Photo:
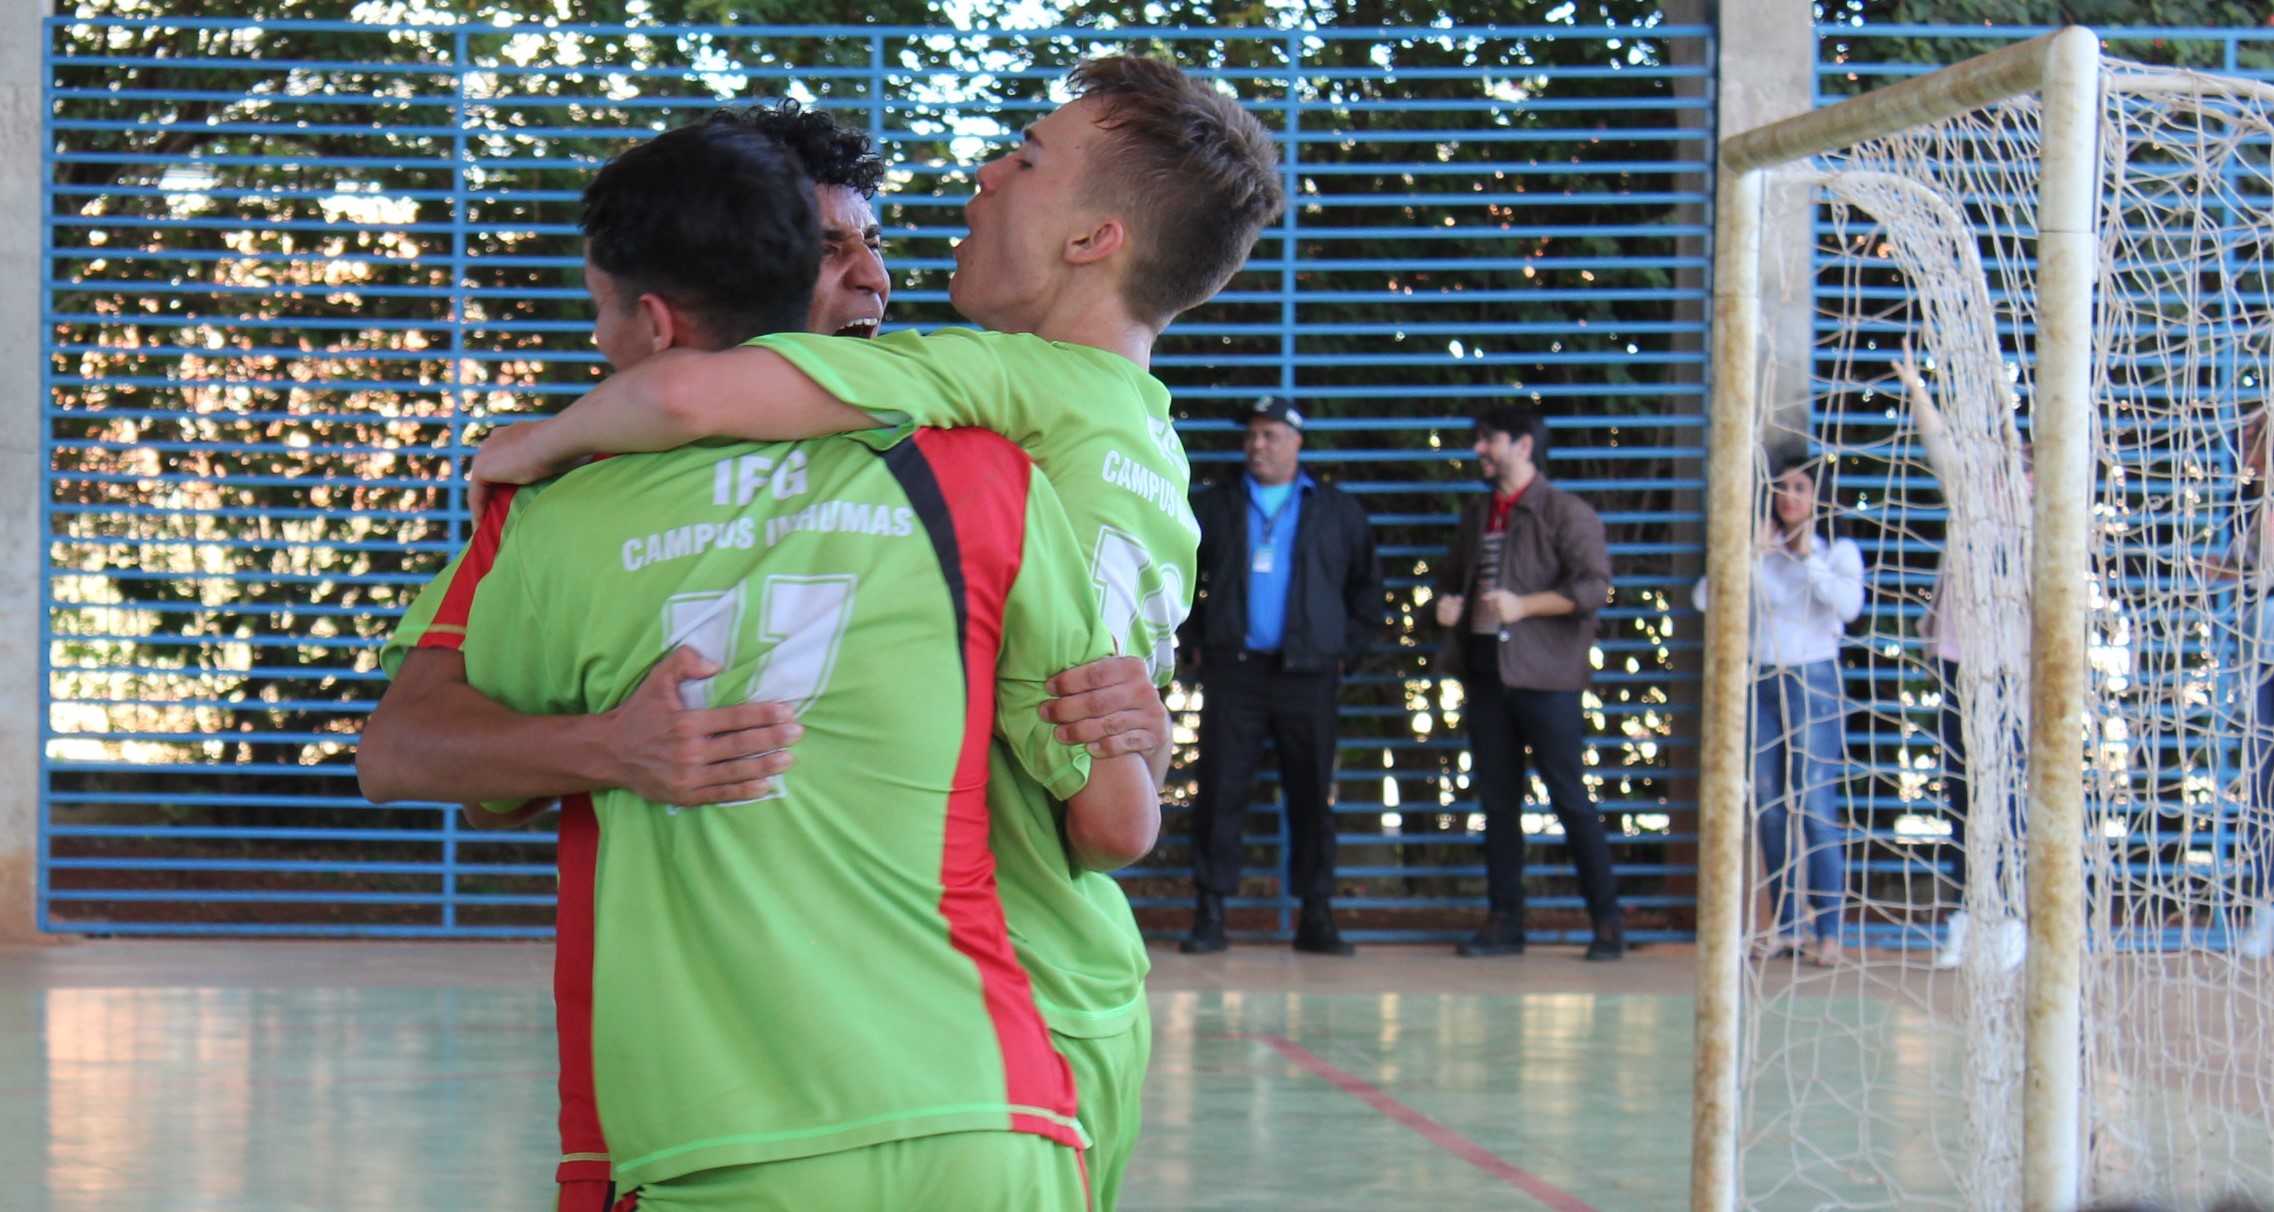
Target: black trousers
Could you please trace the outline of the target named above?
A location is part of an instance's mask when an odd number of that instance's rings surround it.
[[[1278,654],[1246,653],[1236,658],[1212,658],[1201,672],[1204,699],[1199,732],[1196,792],[1191,822],[1194,882],[1198,890],[1227,897],[1237,894],[1244,849],[1241,841],[1263,745],[1267,738],[1277,751],[1289,838],[1289,894],[1306,900],[1331,897],[1335,882],[1336,843],[1330,791],[1336,753],[1339,676],[1335,672],[1293,673],[1280,669]]]
[[[1957,903],[1962,907],[1970,873],[1967,852],[1968,825],[1973,805],[1969,761],[1964,732],[1964,718],[1958,695],[1960,665],[1944,658],[1937,662],[1942,681],[1942,704],[1938,716],[1938,738],[1942,751],[1943,780],[1949,809],[1952,874]],[[2017,840],[2023,838],[2024,804],[2021,795],[2008,800],[2008,837]],[[2008,734],[2013,753],[2026,754],[2027,740],[2017,728]]]
[[[1962,714],[1958,702],[1958,665],[1943,658],[1937,662],[1942,678],[1942,702],[1938,715],[1938,738],[1942,751],[1943,782],[1950,813],[1952,870],[1957,902],[1962,908],[1968,879],[1967,826],[1971,802]]]
[[[1499,682],[1497,638],[1472,636],[1468,638],[1467,723],[1471,744],[1473,781],[1486,819],[1485,846],[1490,909],[1519,916],[1523,911],[1526,844],[1520,821],[1525,795],[1526,754],[1548,791],[1551,809],[1563,826],[1566,843],[1591,920],[1601,920],[1618,914],[1617,886],[1601,814],[1589,797],[1583,778],[1584,722],[1579,692],[1509,689]]]

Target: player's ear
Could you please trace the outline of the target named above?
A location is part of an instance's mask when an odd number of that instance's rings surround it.
[[[1065,257],[1069,263],[1077,265],[1095,264],[1106,260],[1122,249],[1127,242],[1126,230],[1118,218],[1100,217],[1085,230],[1071,237],[1065,246]]]
[[[690,335],[683,322],[669,302],[655,293],[644,293],[638,297],[637,304],[646,333],[651,353],[663,351],[687,342]]]

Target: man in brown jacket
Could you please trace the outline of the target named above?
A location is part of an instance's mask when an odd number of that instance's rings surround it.
[[[1605,828],[1583,780],[1584,723],[1580,696],[1592,680],[1591,646],[1611,581],[1603,524],[1593,507],[1554,486],[1540,469],[1548,447],[1545,423],[1528,403],[1490,405],[1476,418],[1474,451],[1491,494],[1468,502],[1438,585],[1437,622],[1451,630],[1440,667],[1463,682],[1474,786],[1484,812],[1489,915],[1479,932],[1456,949],[1463,956],[1518,954],[1525,949],[1522,816],[1527,752],[1549,794],[1550,806],[1561,823],[1593,928],[1587,960],[1616,960],[1625,953],[1621,915]]]

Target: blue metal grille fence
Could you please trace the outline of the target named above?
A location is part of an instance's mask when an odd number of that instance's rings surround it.
[[[1294,205],[1229,291],[1170,330],[1157,371],[1175,390],[1199,475],[1235,460],[1231,404],[1269,388],[1294,393],[1316,419],[1307,462],[1355,492],[1375,517],[1398,617],[1347,693],[1340,782],[1345,902],[1359,938],[1444,937],[1482,901],[1476,810],[1416,602],[1469,482],[1466,409],[1507,393],[1539,399],[1557,421],[1552,474],[1598,503],[1611,527],[1620,583],[1604,629],[1590,763],[1642,935],[1687,930],[1693,634],[1668,607],[1693,573],[1700,467],[1709,86],[1704,28],[1022,32],[880,27],[374,26],[348,23],[56,18],[49,26],[47,252],[48,695],[39,899],[46,929],[127,933],[522,935],[550,929],[551,836],[466,832],[447,805],[372,807],[354,792],[353,737],[381,687],[375,652],[410,598],[466,533],[455,461],[492,418],[560,404],[594,381],[574,235],[577,191],[600,160],[639,137],[742,97],[798,96],[866,125],[894,167],[882,198],[898,323],[946,323],[946,253],[976,164],[1049,103],[1047,89],[1078,56],[1149,44],[1235,89],[1281,130]],[[1149,926],[1175,929],[1185,902],[1181,822],[1172,805],[1166,845],[1126,878]],[[1245,927],[1284,928],[1279,817],[1258,802]],[[1542,909],[1577,906],[1548,849]]]

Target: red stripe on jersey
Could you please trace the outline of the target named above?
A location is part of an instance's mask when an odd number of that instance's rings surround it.
[[[606,1205],[609,1162],[594,1095],[592,1032],[595,891],[600,830],[590,796],[574,795],[562,799],[557,845],[558,885],[554,986],[559,1057],[560,1136],[563,1159],[556,1172],[562,1212],[600,1212]]]
[[[443,648],[462,652],[465,630],[478,587],[495,563],[516,486],[498,486],[488,499],[483,517],[448,587],[435,617],[416,643],[416,648]]]
[[[965,629],[966,723],[949,803],[942,867],[942,911],[954,946],[975,963],[1002,1055],[1008,1102],[1073,1118],[1077,1104],[1070,1067],[1054,1048],[1009,934],[996,882],[989,840],[988,753],[994,724],[996,666],[1003,635],[1006,601],[1022,562],[1031,461],[1012,442],[981,429],[922,430],[913,436],[939,486],[954,533],[966,595]],[[1012,1128],[1079,1148],[1077,1130],[1040,1115],[1013,1115]]]

